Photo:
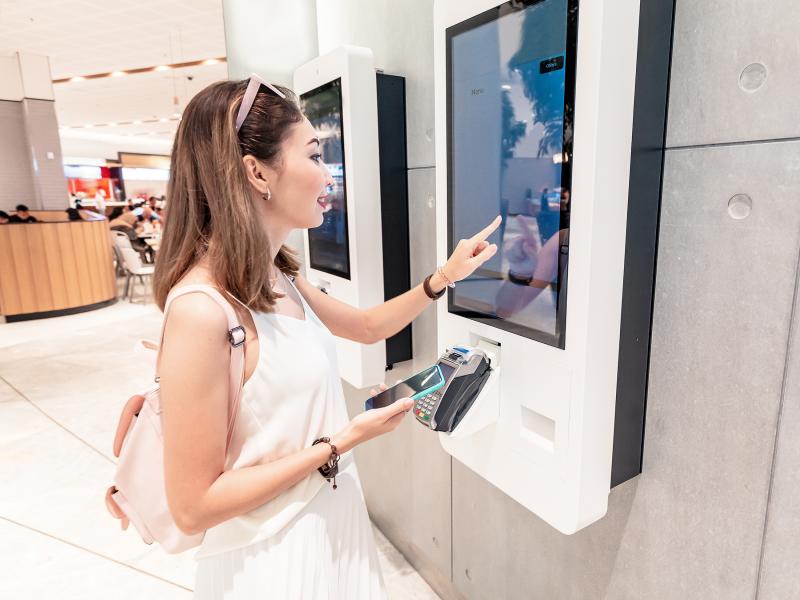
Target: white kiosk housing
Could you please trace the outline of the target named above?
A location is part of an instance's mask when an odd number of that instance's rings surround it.
[[[493,356],[491,377],[468,414],[451,434],[438,433],[446,451],[560,531],[570,535],[606,514],[610,487],[641,472],[641,456],[670,43],[671,9],[669,2],[641,0],[651,8],[640,12],[640,0],[543,0],[507,2],[498,6],[497,0],[436,0],[434,30],[436,99],[437,259],[442,265],[459,239],[471,236],[502,212],[505,222],[489,240],[498,244],[498,253],[438,304],[438,349],[461,344],[485,349]]]
[[[304,232],[304,246],[307,258],[306,275],[310,282],[329,294],[356,307],[369,308],[410,289],[404,78],[376,72],[371,49],[344,46],[299,67],[294,74],[294,87],[305,113],[320,134],[322,159],[332,174],[335,184],[329,195],[323,224],[318,228]],[[411,326],[383,342],[366,345],[337,337],[338,362],[341,376],[353,386],[361,389],[384,382],[386,367],[411,358]]]

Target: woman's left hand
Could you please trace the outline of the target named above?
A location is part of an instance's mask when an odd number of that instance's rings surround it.
[[[444,274],[454,283],[468,277],[479,267],[497,252],[497,244],[490,244],[485,240],[501,225],[502,219],[499,214],[488,226],[470,238],[459,240],[452,254],[443,267]]]

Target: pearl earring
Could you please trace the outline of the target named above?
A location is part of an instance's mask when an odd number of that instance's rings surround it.
[[[264,196],[262,196],[265,201],[269,201],[271,198],[271,192],[268,187],[267,192]]]

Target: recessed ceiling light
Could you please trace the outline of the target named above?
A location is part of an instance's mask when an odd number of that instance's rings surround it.
[[[84,125],[84,128],[91,128],[95,125],[91,124],[88,124]]]
[[[134,125],[138,125],[142,124],[142,121],[140,120],[136,120],[132,122]]]
[[[57,79],[53,79],[52,83],[78,82],[90,79],[95,79],[111,77],[117,77],[136,74],[187,68],[202,65],[212,65],[227,62],[226,57],[204,59],[154,66],[139,67],[109,72],[96,73],[84,75],[79,75]]]
[[[108,123],[108,126],[115,127],[113,126],[117,126],[117,123],[115,122],[111,122],[113,123]]]
[[[159,122],[166,122],[170,119],[165,118],[161,118],[160,117]]]
[[[173,114],[173,118],[180,118],[182,113],[176,112],[174,113]]]

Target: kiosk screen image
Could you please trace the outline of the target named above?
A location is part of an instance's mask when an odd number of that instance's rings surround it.
[[[449,311],[563,349],[566,319],[567,271],[568,256],[577,23],[577,0],[539,0],[504,4],[447,29],[448,233],[449,254],[459,239],[470,237],[500,213],[504,222],[488,241],[498,244],[498,252],[471,276],[459,283],[449,296]]]
[[[299,96],[302,110],[318,133],[322,160],[330,172],[335,184],[328,189],[327,203],[324,210],[323,221],[319,227],[308,230],[309,240],[310,266],[314,269],[350,279],[350,266],[344,156],[344,141],[343,137],[341,79],[337,79]]]

